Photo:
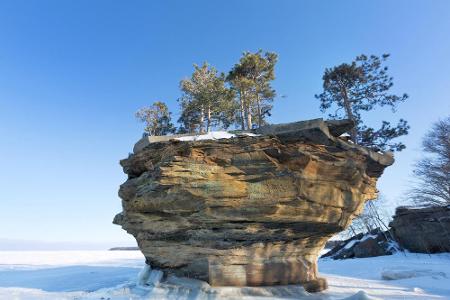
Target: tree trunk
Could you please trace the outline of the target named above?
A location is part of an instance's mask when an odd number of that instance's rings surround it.
[[[246,98],[244,98],[244,107],[246,118],[247,128],[245,129],[250,130],[252,129],[252,118],[251,111],[250,102],[249,98],[247,102],[246,100],[245,102]]]
[[[262,114],[260,101],[259,96],[257,93],[256,98],[258,114],[258,127],[260,128],[262,125]]]
[[[241,90],[239,92],[240,107],[241,125],[241,130],[245,130],[245,114],[244,103],[243,94]]]
[[[210,132],[211,122],[211,108],[212,107],[208,106],[207,111],[207,132]]]
[[[201,106],[200,119],[199,133],[202,134],[204,133],[204,128],[203,130],[204,122],[204,110],[203,106]]]
[[[252,118],[251,109],[252,108],[248,107],[247,114],[247,118],[248,130],[251,130],[252,128]]]
[[[341,92],[343,97],[344,104],[344,108],[346,112],[347,118],[355,122],[356,125],[356,121],[354,116],[352,110],[350,102],[348,98],[347,90],[343,87]],[[350,130],[350,136],[352,141],[356,144],[357,144],[357,131],[355,127]]]

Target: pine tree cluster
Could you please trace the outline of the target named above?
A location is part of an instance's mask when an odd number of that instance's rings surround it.
[[[179,128],[176,130],[171,122],[171,115],[164,103],[159,101],[137,112],[135,117],[146,123],[145,132],[150,135],[166,135],[174,132],[200,134],[219,129],[227,129],[231,126],[244,130],[250,130],[267,124],[267,118],[271,113],[276,92],[272,85],[275,75],[275,66],[279,58],[276,53],[259,51],[254,53],[245,51],[239,60],[226,75],[206,62],[201,65],[194,65],[194,70],[190,77],[180,81],[181,96],[178,101],[180,107]],[[407,93],[400,96],[390,93],[394,79],[388,75],[388,67],[383,65],[390,55],[384,53],[381,57],[361,55],[350,63],[343,63],[332,68],[326,68],[323,77],[323,93],[314,96],[320,101],[320,107],[323,112],[330,109],[335,109],[335,113],[328,115],[333,119],[352,119],[357,126],[349,132],[351,141],[360,145],[383,151],[400,151],[406,147],[401,141],[393,143],[392,140],[407,134],[409,129],[408,122],[401,118],[394,127],[388,121],[382,120],[379,130],[365,125],[361,112],[368,112],[380,106],[389,106],[394,112],[398,103],[404,102],[408,97]]]

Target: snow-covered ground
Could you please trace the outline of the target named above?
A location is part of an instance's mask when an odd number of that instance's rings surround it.
[[[138,275],[144,264],[144,259],[140,251],[2,251],[0,255],[0,299],[111,299],[230,299],[306,299],[310,300],[359,299],[450,299],[450,254],[429,255],[419,254],[398,254],[391,256],[336,261],[328,259],[319,260],[319,269],[322,275],[328,279],[329,289],[321,293],[308,294],[300,286],[260,287],[238,288],[234,287],[212,288],[206,283],[194,280],[175,278],[155,286],[141,286],[137,284]]]

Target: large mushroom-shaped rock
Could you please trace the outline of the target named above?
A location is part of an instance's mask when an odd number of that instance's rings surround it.
[[[302,284],[308,291],[320,291],[326,287],[326,281],[318,277],[317,264],[318,254],[332,235],[345,229],[361,211],[366,201],[376,197],[376,181],[386,167],[394,162],[392,155],[374,152],[345,141],[336,136],[351,127],[351,122],[326,122],[320,119],[262,127],[253,135],[237,134],[234,138],[214,140],[180,141],[169,137],[155,141],[145,138],[138,143],[134,153],[120,162],[129,179],[120,187],[119,195],[122,199],[123,210],[113,221],[135,237],[149,265],[162,270],[167,274],[190,277],[207,281],[212,285],[253,286],[263,285]]]

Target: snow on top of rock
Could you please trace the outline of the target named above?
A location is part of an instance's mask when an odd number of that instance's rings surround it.
[[[376,239],[377,237],[377,235],[371,234],[366,234],[360,239],[356,239],[352,240],[347,244],[344,247],[344,249],[350,249],[354,244],[362,242],[368,239]]]
[[[360,241],[356,239],[354,240],[352,240],[344,246],[344,249],[349,249],[358,242],[359,243]]]
[[[377,237],[377,235],[373,234],[366,234],[366,235],[362,237],[359,241],[360,242],[362,242],[368,239],[376,239]]]
[[[184,136],[182,137],[176,138],[176,140],[185,141],[189,141],[210,140],[227,139],[231,138],[236,137],[236,135],[228,132],[226,131],[215,131],[213,132],[209,132],[205,134],[188,136]],[[257,134],[249,133],[243,133],[243,135],[252,136],[258,136]]]

